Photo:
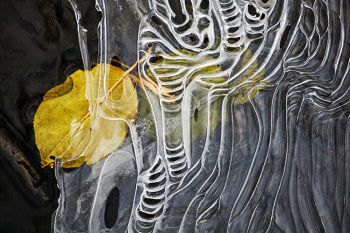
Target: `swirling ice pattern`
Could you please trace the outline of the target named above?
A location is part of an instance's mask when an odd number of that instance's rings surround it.
[[[157,83],[160,95],[158,99],[148,93],[156,124],[158,149],[151,162],[144,167],[134,199],[133,208],[127,230],[131,232],[258,232],[350,232],[350,143],[350,87],[349,67],[350,55],[349,43],[350,29],[350,2],[342,0],[149,0],[150,12],[140,23],[138,47],[139,55],[139,73],[142,78]],[[194,136],[198,114],[204,115],[201,119],[207,128],[204,137]]]
[[[190,148],[184,148],[185,155],[192,165],[185,172],[179,186],[164,193],[164,201],[157,204],[165,208],[158,218],[151,218],[157,222],[155,231],[208,232],[347,232],[349,221],[345,206],[349,199],[345,190],[348,185],[348,167],[346,153],[347,124],[349,95],[347,87],[348,55],[346,45],[344,16],[349,8],[345,2],[336,3],[324,1],[236,1],[232,0],[204,1],[180,1],[176,9],[174,2],[163,0],[153,0],[152,5],[153,13],[141,23],[139,38],[140,57],[147,57],[140,67],[141,76],[153,79],[158,84],[160,93],[172,93],[176,99],[161,95],[160,104],[163,114],[164,163],[168,166],[170,186],[173,170],[169,158],[169,148],[188,144],[185,137],[178,140],[178,144],[172,145],[178,128],[167,127],[167,118],[182,122],[185,110],[191,108],[191,101],[184,101],[187,92],[194,92],[189,87],[193,81],[208,88],[208,105],[220,101],[222,116],[208,116],[222,120],[218,135],[208,135],[201,157],[197,161],[193,161]],[[250,89],[247,103],[237,104],[237,97],[248,84]],[[247,79],[237,82],[251,66],[258,63],[258,69]],[[242,66],[241,62],[248,50],[253,52],[252,58]],[[253,81],[261,71],[264,76],[263,80]],[[184,136],[190,129],[181,123]],[[289,14],[296,14],[300,16],[295,22]],[[327,169],[327,174],[323,174],[326,165],[333,166]],[[258,96],[253,96],[254,90],[260,90]],[[343,122],[345,128],[339,127],[338,121]]]

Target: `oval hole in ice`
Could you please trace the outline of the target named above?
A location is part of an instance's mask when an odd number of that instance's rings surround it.
[[[108,228],[112,228],[115,224],[118,217],[119,201],[119,189],[116,187],[114,187],[110,192],[107,198],[106,202],[105,213],[104,218],[106,227]]]

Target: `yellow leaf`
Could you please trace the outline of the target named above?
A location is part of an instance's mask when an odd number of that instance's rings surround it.
[[[118,118],[130,121],[134,120],[137,114],[138,102],[136,91],[132,82],[122,69],[107,64],[107,86],[111,87],[117,82],[121,83],[114,87],[108,95],[101,99],[99,105],[89,109],[89,104],[97,101],[87,100],[87,85],[84,71],[78,70],[68,77],[66,81],[50,90],[46,93],[34,117],[34,130],[36,143],[40,153],[42,168],[52,164],[56,157],[61,159],[63,168],[73,168],[78,167],[84,162],[90,165],[95,163],[104,158],[120,146],[124,141],[127,134],[127,126],[126,122],[114,119]],[[90,77],[89,84],[93,91],[97,93],[98,83],[100,69],[102,65],[98,65],[90,71]],[[111,118],[107,119],[95,113],[96,108],[100,108]]]

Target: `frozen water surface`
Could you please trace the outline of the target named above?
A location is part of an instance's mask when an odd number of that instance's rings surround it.
[[[85,165],[77,169],[65,169],[57,162],[56,173],[61,194],[53,226],[55,232],[214,232],[289,232],[294,233],[311,232],[350,233],[350,101],[349,47],[350,43],[350,2],[346,0],[131,0],[96,0],[96,9],[102,13],[98,29],[99,57],[97,61],[90,61],[86,30],[81,23],[78,2],[70,1],[75,13],[82,56],[86,70],[96,63],[102,64],[96,85],[87,71],[86,77],[90,86],[86,94],[92,106],[102,100],[95,113],[111,121],[125,121],[130,129],[125,143],[104,159],[91,166]],[[114,117],[113,112],[118,104],[105,97],[108,93],[108,66],[116,57],[128,65],[136,64],[133,72],[144,82],[152,83],[157,92],[145,85],[136,87],[139,100],[139,109],[136,121]]]

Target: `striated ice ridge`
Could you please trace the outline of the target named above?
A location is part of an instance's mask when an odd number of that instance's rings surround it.
[[[350,149],[350,90],[349,85],[350,37],[350,2],[341,0],[149,0],[138,2],[138,12],[148,12],[139,23],[138,40],[134,41],[138,60],[138,73],[141,80],[149,80],[157,85],[158,95],[145,86],[145,93],[139,90],[139,97],[147,100],[150,110],[147,114],[140,112],[137,122],[128,122],[130,135],[124,146],[94,166],[67,171],[57,166],[56,170],[61,196],[53,227],[56,232],[253,232],[350,232]],[[118,40],[116,26],[122,13],[114,0],[96,0],[96,8],[103,14],[99,27],[99,63],[109,64],[114,56],[128,55],[117,54]],[[118,187],[120,198],[116,223],[111,227],[106,226],[106,200],[113,187]],[[71,0],[78,24],[79,38],[85,69],[90,68],[85,28],[81,25],[78,5]],[[106,95],[104,85],[107,76],[101,71],[100,86],[87,89],[87,96],[91,102]],[[97,113],[111,120],[126,120],[113,118],[101,109]]]

